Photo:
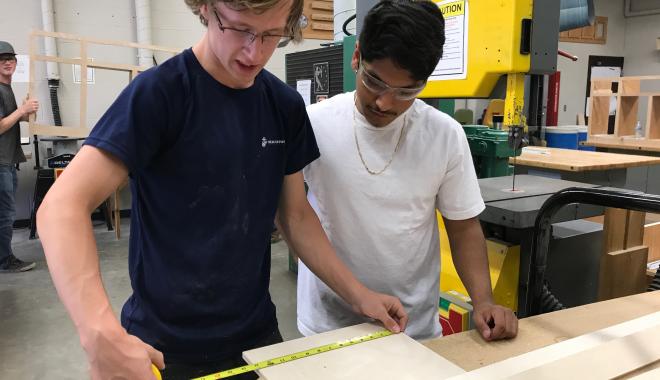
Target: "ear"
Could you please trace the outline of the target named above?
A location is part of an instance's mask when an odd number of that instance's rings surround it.
[[[209,18],[209,13],[210,11],[207,3],[205,1],[200,7],[199,9],[200,15],[205,18],[208,24]]]
[[[358,71],[359,65],[360,54],[359,49],[359,42],[356,42],[355,49],[352,57],[351,64],[352,69],[356,72]]]

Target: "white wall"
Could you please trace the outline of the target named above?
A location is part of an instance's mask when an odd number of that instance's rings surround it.
[[[134,0],[104,1],[100,0],[54,0],[55,20],[55,31],[95,38],[130,41],[136,41]],[[193,46],[205,32],[205,28],[186,6],[183,0],[151,0],[152,42],[156,45],[183,49]],[[0,0],[0,40],[10,41],[19,54],[29,54],[29,32],[34,29],[42,29],[40,0]],[[88,105],[87,126],[92,127],[128,82],[128,74],[96,69],[96,83],[88,87]],[[72,69],[70,65],[59,64],[61,83],[59,100],[63,125],[77,126],[79,122],[79,85],[72,83]],[[19,187],[17,199],[17,219],[28,219],[36,174],[33,168],[35,164],[33,160],[23,165],[19,175]],[[53,123],[45,72],[45,63],[38,63],[35,73],[36,83],[34,94],[42,103],[37,117],[40,122],[49,124]],[[110,62],[137,63],[137,51],[133,49],[94,47],[87,53],[97,61]],[[292,44],[275,52],[266,68],[283,80],[285,75],[284,54],[291,52],[318,48],[323,41],[310,40],[297,45]],[[58,42],[59,55],[65,57],[79,57],[78,44]],[[12,86],[19,101],[27,94],[27,84],[17,83]],[[122,207],[127,209],[131,203],[127,193],[122,195]],[[161,62],[167,58],[167,54],[156,54],[156,61]],[[32,145],[23,147],[26,152],[32,152]],[[43,54],[43,42],[37,48]],[[27,130],[23,125],[23,135],[27,137]]]
[[[588,65],[588,59],[590,55],[612,56],[625,56],[624,45],[626,30],[626,20],[623,15],[623,0],[594,0],[596,15],[608,17],[607,43],[603,45],[597,44],[591,44],[560,42],[559,49],[578,56],[579,60],[575,62],[562,57],[558,57],[558,70],[561,74],[558,123],[562,125],[574,125],[577,113],[584,113]],[[624,69],[628,75],[628,58],[625,58]]]

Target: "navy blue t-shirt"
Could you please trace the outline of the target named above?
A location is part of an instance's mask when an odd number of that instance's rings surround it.
[[[99,148],[119,158],[130,171],[132,198],[132,218],[129,252],[129,271],[133,293],[122,309],[121,322],[127,330],[165,353],[166,359],[187,360],[213,360],[235,355],[272,332],[277,325],[274,306],[268,291],[270,272],[270,235],[284,176],[297,172],[320,156],[303,101],[299,94],[264,69],[256,78],[253,86],[246,89],[231,89],[218,82],[203,69],[190,48],[189,49],[156,67],[140,74],[120,95],[97,124],[85,143]]]

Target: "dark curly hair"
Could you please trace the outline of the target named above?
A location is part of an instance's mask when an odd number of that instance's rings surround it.
[[[381,59],[391,59],[395,65],[410,72],[414,80],[425,81],[431,75],[442,56],[445,39],[445,23],[441,12],[437,5],[430,1],[390,0],[383,0],[372,8],[365,18],[359,37],[359,48],[362,59],[368,62]]]

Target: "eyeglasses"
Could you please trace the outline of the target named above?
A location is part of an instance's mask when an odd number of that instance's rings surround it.
[[[16,61],[16,57],[13,55],[2,55],[4,56],[0,56],[0,62],[12,62]]]
[[[378,95],[381,95],[388,92],[392,92],[394,97],[398,100],[402,100],[405,101],[414,99],[422,92],[426,85],[426,82],[417,87],[392,87],[370,74],[364,67],[361,57],[359,58],[359,72],[362,74],[361,77],[362,82],[368,90]]]
[[[262,44],[267,47],[280,46],[284,46],[294,38],[289,35],[265,32],[261,33],[254,33],[248,30],[224,26],[221,21],[215,8],[214,7],[213,12],[218,22],[218,27],[223,34],[227,30],[234,32],[234,35],[242,42],[242,46],[246,47],[250,46],[260,35]]]

